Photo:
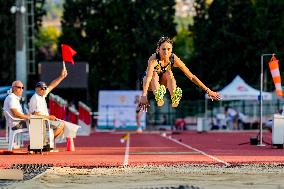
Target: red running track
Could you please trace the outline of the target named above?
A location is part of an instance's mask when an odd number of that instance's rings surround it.
[[[56,166],[120,166],[127,165],[131,166],[142,165],[167,165],[190,164],[219,164],[224,165],[247,164],[255,163],[256,164],[267,164],[284,163],[284,150],[273,148],[270,144],[263,147],[249,144],[250,137],[255,137],[259,131],[252,131],[246,132],[243,131],[239,132],[211,132],[205,133],[189,132],[185,132],[177,134],[169,133],[164,137],[159,133],[145,133],[141,134],[129,133],[129,140],[121,144],[120,140],[124,133],[94,133],[89,136],[81,136],[74,139],[76,152],[70,152],[66,151],[65,143],[56,145],[60,152],[45,152],[42,154],[27,154],[26,148],[15,150],[11,155],[0,155],[0,168],[6,168],[10,167],[14,164],[52,164]],[[263,134],[264,141],[271,142],[271,133],[265,131]],[[6,149],[1,148],[0,154],[5,154]],[[246,142],[248,144],[239,145]]]

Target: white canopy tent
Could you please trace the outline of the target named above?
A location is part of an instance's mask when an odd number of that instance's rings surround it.
[[[222,100],[228,101],[229,100],[258,100],[260,94],[260,90],[255,89],[248,85],[240,76],[236,76],[233,81],[222,89],[223,90],[218,91],[221,95],[222,96]],[[272,94],[268,92],[262,92],[263,100],[271,100],[272,98]],[[208,95],[206,93],[205,98],[208,99],[209,99]]]
[[[247,84],[241,77],[237,75],[233,80],[233,81],[223,88],[222,90],[218,91],[221,95],[222,96],[222,100],[220,102],[220,108],[222,105],[222,101],[226,101],[243,100],[258,100],[260,95],[260,90],[255,89]],[[262,92],[263,100],[271,100],[272,98],[272,93],[268,92]],[[207,117],[208,111],[208,98],[210,101],[210,99],[206,93],[205,98],[205,118],[209,118]],[[255,113],[256,109],[254,109],[254,111]]]

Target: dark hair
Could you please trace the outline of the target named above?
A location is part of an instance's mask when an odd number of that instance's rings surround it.
[[[169,37],[163,36],[162,36],[157,43],[157,49],[159,49],[162,43],[163,44],[165,42],[167,42],[171,44],[173,44],[173,42]]]

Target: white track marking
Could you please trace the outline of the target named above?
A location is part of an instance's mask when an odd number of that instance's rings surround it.
[[[126,145],[124,159],[123,166],[128,166],[129,153],[130,141],[130,133],[127,133],[127,136]]]
[[[226,165],[226,166],[230,166],[230,163],[223,161],[218,158],[208,154],[202,151],[188,145],[177,140],[170,137],[165,136],[161,136],[163,137],[174,142],[183,146],[189,149],[193,150],[202,154],[220,163],[222,163]]]

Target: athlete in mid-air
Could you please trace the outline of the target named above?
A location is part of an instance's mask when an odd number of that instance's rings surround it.
[[[179,67],[189,79],[198,86],[205,91],[212,100],[220,100],[221,96],[220,94],[211,90],[207,87],[193,74],[189,70],[183,62],[172,52],[173,44],[172,40],[168,37],[161,37],[157,43],[156,53],[152,54],[148,61],[148,66],[144,75],[143,80],[143,91],[140,100],[140,106],[141,110],[146,111],[149,106],[148,102],[147,97],[148,90],[153,92],[158,106],[163,106],[164,102],[163,98],[166,92],[166,87],[169,91],[171,96],[172,104],[174,108],[178,106],[182,96],[182,92],[181,88],[177,87],[176,82],[172,70],[173,67]]]

